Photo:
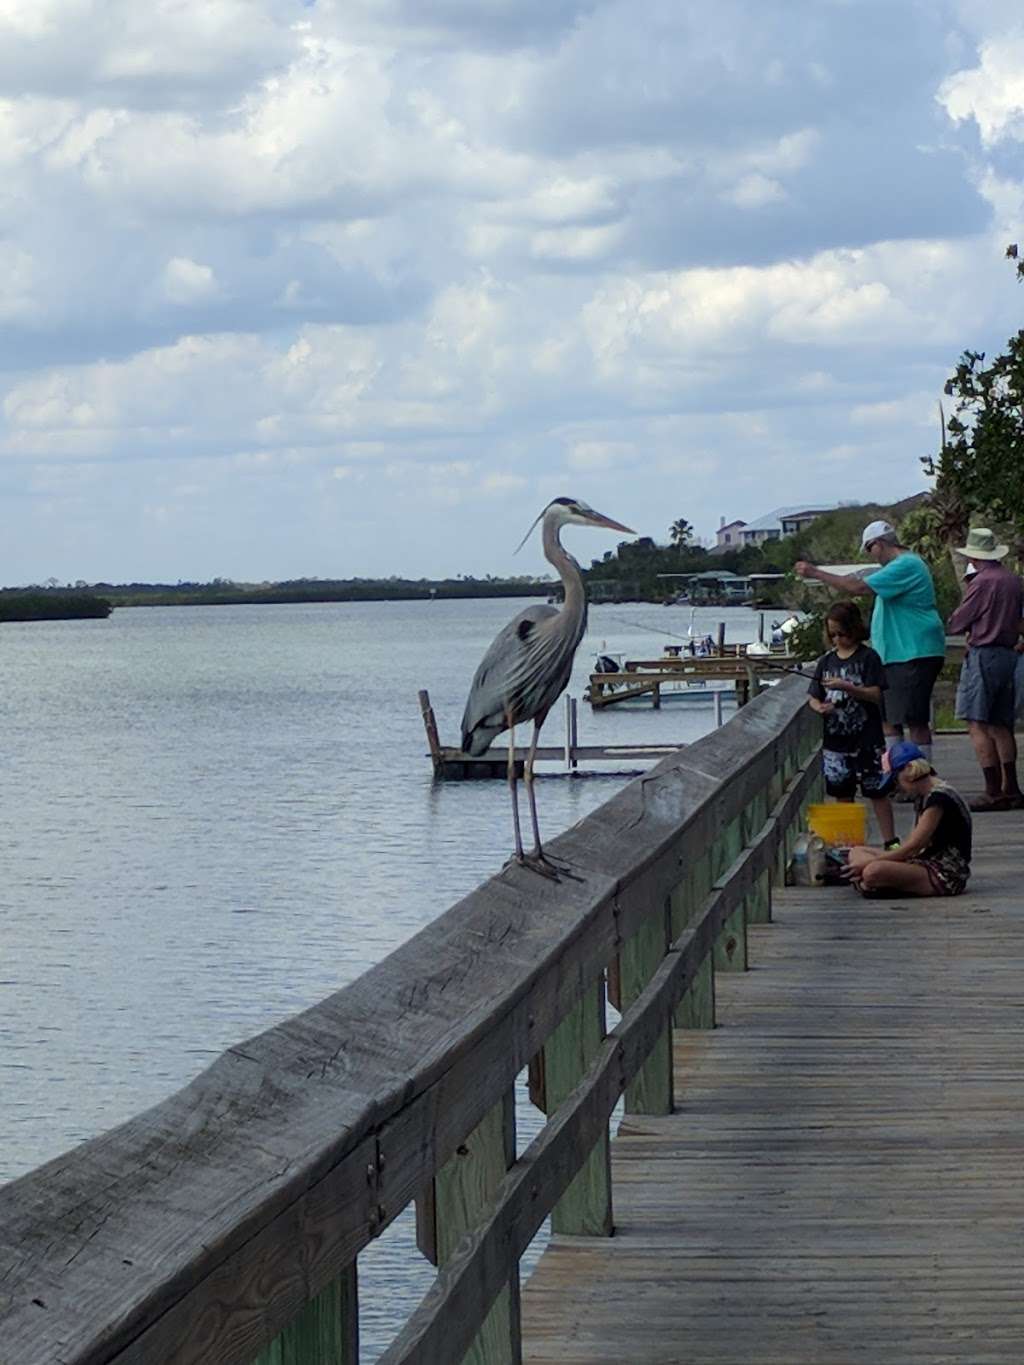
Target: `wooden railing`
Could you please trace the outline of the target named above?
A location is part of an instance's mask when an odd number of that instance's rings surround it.
[[[491,879],[350,986],[281,1025],[229,1050],[190,1085],[135,1119],[0,1189],[0,1360],[6,1365],[253,1365],[354,1365],[358,1358],[357,1254],[415,1199],[420,1248],[442,1267],[432,1290],[382,1359],[389,1365],[515,1362],[519,1355],[519,1258],[549,1212],[555,1232],[602,1236],[612,1229],[608,1123],[620,1094],[628,1112],[665,1113],[672,1108],[672,1030],[714,1026],[714,972],[746,968],[746,924],[770,919],[771,887],[784,869],[802,810],[819,792],[818,725],[806,706],[804,684],[788,679],[750,702],[729,724],[662,763],[550,845],[568,871],[557,884],[515,867]],[[515,1158],[513,1093],[516,1076],[526,1067],[548,1122],[521,1158]],[[605,993],[623,1012],[614,1029],[605,1030]]]

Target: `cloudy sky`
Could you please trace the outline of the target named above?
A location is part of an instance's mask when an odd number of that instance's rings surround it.
[[[377,0],[0,0],[0,584],[44,581],[536,572],[540,549],[511,554],[531,519],[553,495],[572,494],[661,541],[678,515],[709,536],[721,516],[751,519],[782,503],[907,495],[923,486],[918,457],[935,446],[940,386],[963,347],[998,348],[1019,324],[1024,300],[1002,251],[1024,233],[1024,24],[1013,0]],[[584,561],[615,540],[579,530],[570,545]]]

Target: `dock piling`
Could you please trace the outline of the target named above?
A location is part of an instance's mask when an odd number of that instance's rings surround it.
[[[418,694],[435,776],[443,776],[443,761],[436,721],[427,690],[422,688]]]

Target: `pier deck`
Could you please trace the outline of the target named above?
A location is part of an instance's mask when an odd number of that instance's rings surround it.
[[[676,1111],[667,1117],[628,1116],[612,1145],[615,1237],[554,1239],[523,1292],[524,1359],[534,1365],[612,1362],[634,1365],[869,1362],[1019,1362],[1024,1356],[1024,1075],[1021,1024],[1024,1001],[1024,812],[976,818],[974,873],[968,894],[952,900],[864,901],[847,888],[775,891],[772,924],[749,926],[751,971],[718,976],[718,1029],[675,1034]],[[979,777],[965,737],[938,740],[936,765],[962,792],[977,790]],[[903,827],[909,824],[908,808],[896,807]]]

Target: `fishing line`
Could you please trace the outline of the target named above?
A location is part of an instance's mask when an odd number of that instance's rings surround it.
[[[614,616],[607,618],[620,624],[626,625],[633,629],[644,630],[688,643],[695,638],[701,638],[709,632],[702,632],[700,637],[690,636],[682,636],[663,629],[647,626],[629,619]]]

